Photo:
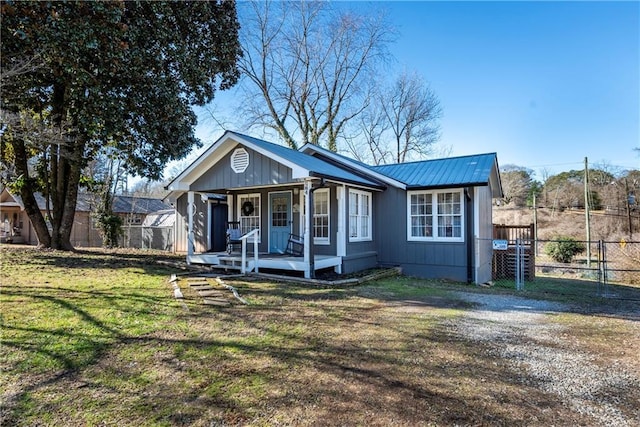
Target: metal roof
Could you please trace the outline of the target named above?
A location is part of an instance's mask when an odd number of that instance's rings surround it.
[[[344,182],[376,188],[385,188],[379,182],[372,179],[368,179],[345,169],[327,162],[314,156],[283,146],[245,135],[236,132],[228,131],[229,133],[237,136],[242,140],[246,141],[272,153],[279,157],[284,158],[309,171],[309,175],[322,178],[333,179]]]
[[[371,169],[404,183],[409,187],[420,188],[486,185],[489,181],[493,168],[497,166],[497,153],[482,154],[448,158],[405,163],[374,166],[370,166]]]

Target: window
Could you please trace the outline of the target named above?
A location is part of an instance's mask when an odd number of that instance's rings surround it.
[[[317,244],[330,244],[330,203],[329,188],[316,190],[313,194],[314,208],[313,224],[312,225],[313,229],[314,243]],[[302,225],[301,229],[304,230],[306,223],[306,203],[303,195],[302,200],[303,211],[302,220]]]
[[[239,211],[238,216],[240,224],[240,228],[243,235],[255,229],[260,229],[260,194],[238,195],[238,209]]]
[[[372,236],[371,231],[371,193],[369,193],[357,190],[349,190],[349,241],[360,241],[371,240]]]
[[[142,223],[142,218],[140,214],[127,214],[125,218],[128,225],[141,225]]]
[[[408,193],[408,240],[416,241],[429,240],[463,241],[462,190],[455,191],[413,191]]]

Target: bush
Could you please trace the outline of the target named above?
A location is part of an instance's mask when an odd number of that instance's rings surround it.
[[[570,263],[575,255],[582,253],[585,249],[584,244],[570,237],[560,236],[556,236],[553,241],[545,244],[545,253],[551,257],[554,261],[564,263]]]

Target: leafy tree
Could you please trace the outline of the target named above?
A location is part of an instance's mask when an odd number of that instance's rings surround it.
[[[204,104],[212,99],[216,90],[227,89],[236,83],[239,77],[237,62],[241,54],[239,43],[235,2],[130,2],[116,1],[94,2],[7,2],[2,3],[1,54],[2,75],[7,70],[21,70],[2,80],[2,163],[13,166],[12,181],[22,198],[41,245],[61,249],[72,249],[69,240],[82,170],[103,146],[110,146],[124,161],[129,173],[158,178],[168,160],[183,158],[199,142],[192,133],[197,119],[190,106]],[[41,190],[51,203],[51,235],[32,195]],[[28,132],[27,118],[35,120],[55,138],[46,138],[40,133]]]

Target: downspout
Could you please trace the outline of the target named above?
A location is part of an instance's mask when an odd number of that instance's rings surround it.
[[[472,197],[472,187],[464,187],[465,205],[464,209],[465,213],[465,240],[467,260],[467,283],[473,283],[474,279],[474,267],[475,262],[474,251],[473,202],[477,202]]]

